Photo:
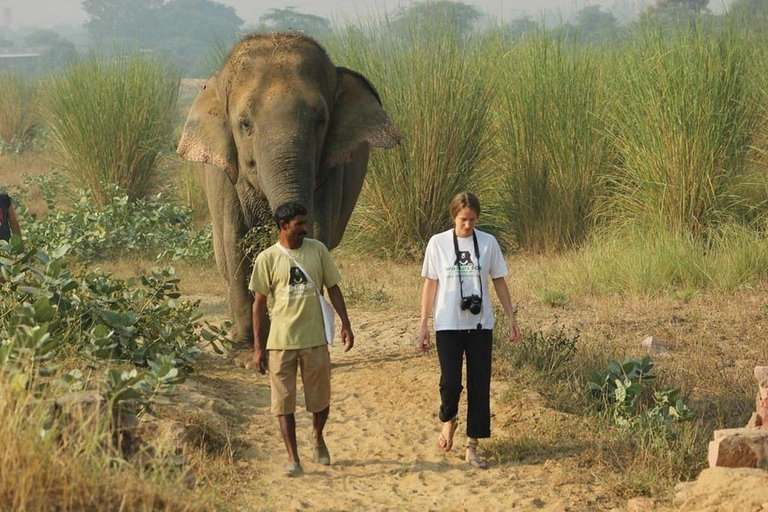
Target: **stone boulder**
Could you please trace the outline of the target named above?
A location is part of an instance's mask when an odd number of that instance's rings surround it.
[[[709,446],[709,467],[748,468],[758,468],[768,470],[768,430],[764,429],[741,428],[735,429],[715,430],[714,439]]]

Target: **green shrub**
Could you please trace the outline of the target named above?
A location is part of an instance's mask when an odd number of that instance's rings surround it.
[[[404,135],[403,141],[396,148],[385,151],[373,151],[368,173],[359,202],[351,221],[350,242],[361,250],[394,258],[420,258],[430,237],[451,225],[447,207],[454,194],[469,189],[483,196],[483,170],[490,155],[491,145],[490,112],[492,93],[482,54],[467,47],[459,37],[436,20],[431,26],[411,26],[409,36],[402,39],[391,37],[389,24],[368,28],[352,27],[328,44],[330,52],[338,63],[361,72],[375,85],[394,124]]]
[[[30,79],[15,75],[8,71],[2,71],[0,75],[0,153],[10,152],[19,153],[28,148],[33,142],[38,134],[40,126],[40,117],[38,101],[38,86],[36,82]]]
[[[71,65],[46,86],[45,107],[50,139],[58,168],[68,176],[73,187],[78,188],[88,186],[96,203],[102,207],[109,201],[111,193],[109,187],[116,185],[125,191],[131,201],[148,195],[155,190],[158,178],[157,167],[159,154],[171,146],[179,83],[177,72],[168,68],[156,60],[140,55],[119,55],[109,57],[98,55],[85,62]]]
[[[620,364],[615,361],[609,363],[606,370],[593,372],[587,384],[587,389],[606,409],[610,411],[614,421],[620,426],[631,427],[639,423],[655,425],[688,420],[693,416],[683,399],[679,398],[680,390],[675,388],[654,389],[647,384],[655,378],[654,364],[648,355],[640,359],[628,359]]]
[[[191,212],[185,207],[171,201],[167,195],[160,193],[130,202],[128,195],[115,185],[105,187],[105,198],[101,209],[90,200],[90,193],[85,190],[78,191],[73,204],[66,210],[62,204],[62,181],[56,173],[25,180],[25,186],[16,197],[22,200],[18,211],[28,245],[45,250],[51,250],[66,244],[70,246],[69,254],[85,260],[105,259],[127,252],[137,252],[163,259],[177,260],[182,259],[211,260],[212,254],[210,225],[200,232],[193,229]],[[40,188],[49,210],[39,219],[29,214],[23,203],[23,199],[33,187]]]

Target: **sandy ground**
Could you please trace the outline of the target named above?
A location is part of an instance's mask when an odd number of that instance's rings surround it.
[[[333,459],[330,468],[312,463],[310,437],[312,416],[303,409],[303,399],[300,395],[297,422],[299,450],[306,475],[293,479],[280,475],[287,459],[275,418],[270,414],[268,379],[254,372],[234,367],[219,356],[205,356],[196,379],[213,389],[239,411],[231,426],[233,444],[243,447],[235,456],[243,481],[229,505],[239,510],[392,510],[600,510],[613,508],[591,475],[574,467],[567,459],[540,461],[535,464],[514,463],[502,465],[493,460],[488,471],[473,469],[463,461],[465,442],[464,424],[460,424],[452,452],[440,452],[436,443],[441,426],[437,418],[439,370],[434,351],[424,357],[413,348],[418,317],[393,317],[393,313],[352,313],[356,337],[356,347],[346,354],[339,343],[331,348],[333,364],[331,412],[325,435]],[[514,428],[514,422],[500,416],[515,416],[515,405],[499,405],[503,384],[493,382],[494,436],[505,436],[505,429]]]

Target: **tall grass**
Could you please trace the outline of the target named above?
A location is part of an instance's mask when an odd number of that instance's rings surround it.
[[[653,230],[646,227],[611,231],[604,230],[592,237],[582,248],[566,253],[544,265],[531,279],[534,289],[544,290],[556,288],[570,295],[600,294],[633,294],[642,295],[683,290],[712,290],[722,292],[732,292],[742,288],[758,288],[768,282],[768,238],[751,228],[740,224],[727,224],[707,229],[705,236],[676,232],[663,227]]]
[[[173,178],[179,200],[191,210],[193,218],[193,223],[198,226],[202,225],[209,219],[209,214],[207,201],[203,183],[205,168],[200,164],[185,161],[181,163],[175,171]]]
[[[56,162],[62,171],[68,174],[74,187],[89,186],[96,204],[104,204],[108,184],[117,184],[133,199],[147,196],[156,186],[158,177],[157,166],[160,153],[170,146],[179,84],[177,72],[164,66],[159,60],[139,55],[117,55],[113,57],[95,56],[89,61],[70,66],[58,77],[52,80],[47,89],[45,103],[50,134]]]
[[[514,46],[508,46],[500,40],[494,41],[492,55],[498,74],[498,101],[495,106],[498,152],[496,162],[500,172],[499,203],[505,214],[505,226],[513,233],[522,248],[532,250],[557,250],[584,240],[590,230],[592,214],[596,198],[600,193],[600,180],[606,174],[611,163],[611,148],[603,126],[608,107],[604,75],[600,65],[601,51],[593,47],[583,47],[562,41],[557,35],[542,32]]]
[[[38,101],[38,85],[34,80],[13,74],[8,71],[2,71],[0,75],[0,153],[7,151],[20,152],[27,148],[34,139],[38,131],[40,123],[40,117]]]
[[[670,36],[657,29],[642,32],[625,56],[620,78],[614,82],[613,94],[617,100],[612,115],[611,137],[622,159],[610,177],[611,187],[609,199],[606,203],[611,218],[618,221],[640,222],[648,226],[662,226],[680,233],[700,233],[704,227],[726,221],[743,219],[765,204],[765,197],[756,203],[743,192],[753,187],[749,181],[755,176],[745,170],[761,120],[758,90],[752,74],[754,53],[749,40],[741,38],[732,30],[711,30],[702,25],[687,31],[681,30]]]
[[[337,63],[362,72],[377,88],[394,123],[405,136],[399,147],[386,151],[374,151],[360,201],[351,221],[351,240],[356,247],[392,258],[421,257],[429,237],[450,225],[447,207],[455,193],[468,189],[481,193],[484,186],[482,172],[490,155],[492,136],[490,128],[492,93],[483,55],[472,50],[438,19],[431,26],[410,26],[410,33],[402,39],[391,36],[389,24],[370,27],[352,27],[327,45]]]

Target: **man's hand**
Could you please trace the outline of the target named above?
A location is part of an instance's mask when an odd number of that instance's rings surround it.
[[[255,368],[259,373],[264,374],[266,373],[268,367],[267,362],[266,352],[259,347],[255,349],[254,354],[254,364]]]
[[[354,345],[354,335],[352,331],[351,326],[347,325],[348,326],[342,326],[341,331],[341,335],[342,341],[344,348],[344,352],[348,352]]]
[[[417,341],[417,346],[421,351],[423,353],[427,353],[431,347],[429,330],[426,328],[422,328],[418,336]]]

